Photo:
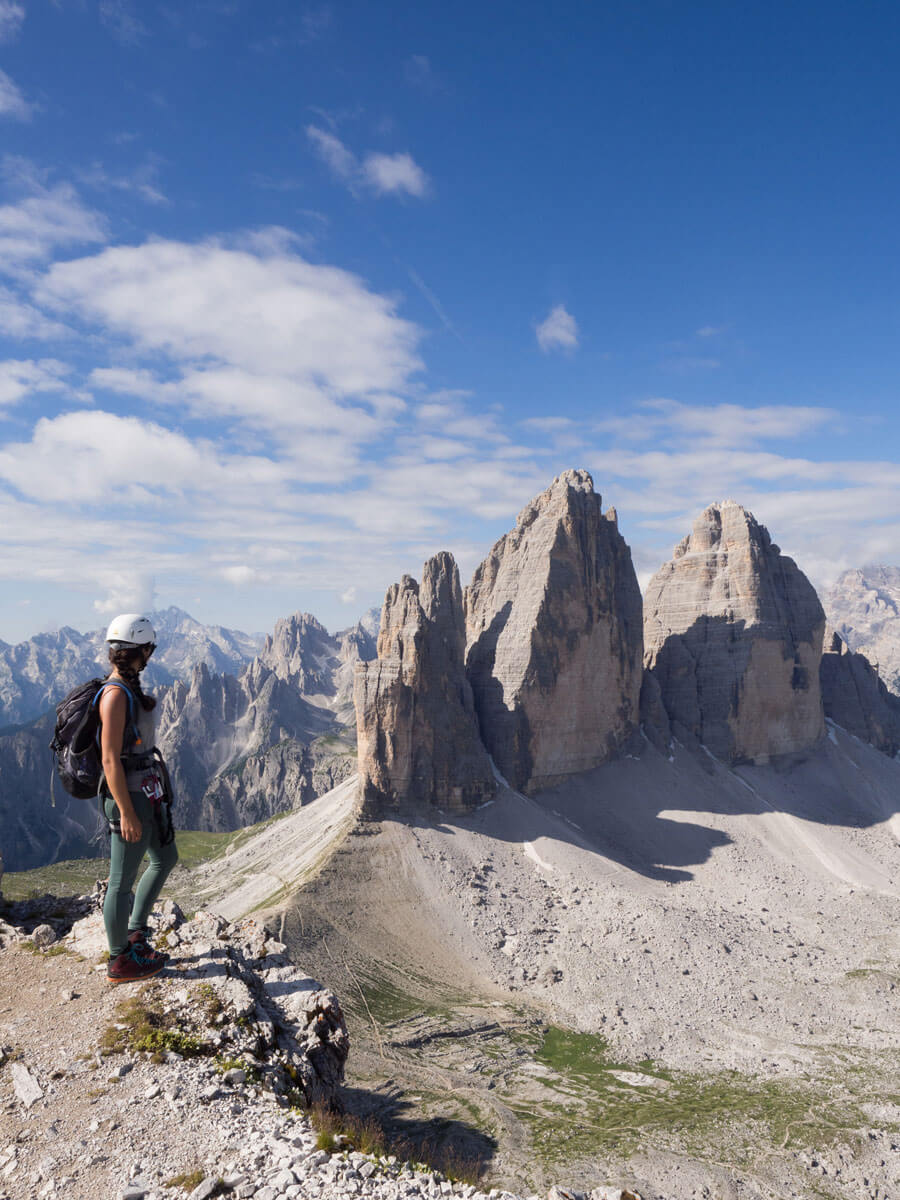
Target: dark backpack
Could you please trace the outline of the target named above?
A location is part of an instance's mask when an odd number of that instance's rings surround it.
[[[131,692],[124,684],[101,678],[95,678],[74,688],[56,707],[57,718],[53,738],[50,744],[56,771],[66,792],[80,800],[97,796],[103,774],[98,734],[100,725],[99,700],[105,687],[110,686],[121,687],[128,699],[129,717],[134,727],[134,699]]]

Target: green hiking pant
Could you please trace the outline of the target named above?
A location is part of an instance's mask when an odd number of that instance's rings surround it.
[[[114,958],[125,951],[129,934],[146,925],[153,907],[168,876],[178,860],[178,853],[174,841],[161,846],[159,829],[153,813],[153,803],[139,790],[129,792],[137,816],[142,825],[142,836],[139,842],[127,842],[119,833],[111,832],[110,875],[103,911],[110,956]],[[118,819],[119,813],[114,799],[110,796],[103,801],[106,819]],[[138,870],[146,852],[150,861],[140,880],[132,902],[132,891]]]

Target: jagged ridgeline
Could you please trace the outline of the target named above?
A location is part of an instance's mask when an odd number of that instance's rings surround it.
[[[180,612],[177,621],[158,621],[163,664],[147,682],[158,697],[158,742],[170,766],[177,797],[177,824],[182,828],[224,831],[239,828],[306,803],[329,790],[356,769],[351,676],[355,661],[375,656],[375,637],[365,621],[333,636],[313,617],[301,613],[277,622],[273,635],[263,640],[201,626]],[[62,859],[104,852],[105,839],[95,840],[98,826],[96,801],[77,801],[56,788],[56,808],[51,807],[49,742],[53,725],[53,711],[0,733],[0,848],[7,870],[22,870]],[[79,635],[67,630],[6,650],[17,651],[20,660],[41,662],[44,672],[38,696],[53,704],[75,683],[103,672],[103,634]],[[25,689],[15,671],[9,670],[10,690],[20,704]],[[162,672],[187,676],[159,687]],[[233,670],[216,671],[215,663],[225,660]]]
[[[388,590],[382,613],[377,660],[357,665],[355,687],[361,797],[369,814],[432,806],[453,811],[478,806],[493,795],[497,783],[490,762],[515,789],[534,794],[627,753],[639,753],[642,736],[662,747],[672,738],[731,764],[754,763],[810,752],[825,734],[827,716],[892,756],[900,747],[900,700],[888,691],[866,658],[851,652],[831,632],[823,658],[826,616],[813,586],[750,513],[731,500],[708,507],[652,580],[643,603],[628,546],[618,531],[615,510],[605,512],[588,471],[566,471],[520,512],[515,529],[498,541],[463,592],[453,557],[444,551],[424,563],[421,586],[408,576]]]
[[[900,698],[887,688],[871,660],[875,652],[893,665],[893,646],[900,646],[900,572],[878,566],[845,573],[830,594],[830,627],[811,583],[750,514],[730,500],[707,508],[641,597],[629,549],[586,471],[566,471],[520,512],[515,528],[497,542],[464,589],[451,554],[439,553],[425,564],[419,584],[408,575],[387,591],[376,648],[376,616],[333,636],[308,613],[282,619],[268,639],[201,625],[175,608],[152,615],[161,639],[147,681],[159,698],[159,739],[177,787],[177,821],[182,828],[229,831],[308,803],[359,770],[363,803],[370,814],[410,809],[471,810],[494,795],[498,773],[517,789],[531,795],[641,748],[644,737],[662,750],[674,738],[733,765],[813,752],[830,719],[891,756],[900,752]],[[52,705],[76,683],[100,673],[105,655],[102,632],[85,635],[66,629],[11,647],[0,644],[0,847],[8,871],[100,852],[96,804],[59,794],[57,808],[50,807],[48,742],[52,729]]]

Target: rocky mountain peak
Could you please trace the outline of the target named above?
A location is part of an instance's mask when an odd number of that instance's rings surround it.
[[[553,480],[550,486],[528,503],[518,514],[516,525],[517,532],[524,530],[542,515],[552,511],[562,511],[570,506],[572,502],[571,493],[578,492],[588,495],[594,495],[593,479],[589,472],[583,469],[570,469],[563,472]]]
[[[279,679],[296,681],[301,691],[313,694],[331,691],[330,670],[337,666],[336,655],[337,646],[325,627],[311,614],[299,612],[276,622],[273,634],[268,636],[259,657],[261,663],[275,672]]]
[[[421,586],[408,574],[388,589],[383,606],[376,661],[357,665],[354,693],[361,788],[364,806],[371,813],[393,808],[443,808],[459,810],[474,807],[494,795],[495,785],[491,763],[479,739],[471,691],[464,668],[465,641],[462,596],[457,566],[451,554],[443,551],[424,563]]]
[[[520,512],[515,529],[499,540],[476,572],[465,594],[467,642],[466,660],[482,737],[499,769],[513,786],[533,792],[613,758],[636,730],[641,679],[641,598],[629,550],[614,521],[606,519],[589,471],[572,469],[563,473]]]
[[[691,534],[677,545],[672,559],[651,579],[644,601],[645,662],[660,686],[663,704],[678,733],[696,739],[727,761],[765,761],[772,755],[789,753],[811,746],[824,732],[819,676],[825,615],[814,589],[795,563],[783,554],[754,516],[732,500],[710,505],[696,520]]]

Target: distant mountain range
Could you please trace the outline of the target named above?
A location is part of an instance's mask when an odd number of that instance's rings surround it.
[[[368,613],[356,626],[333,636],[313,617],[301,613],[277,622],[272,636],[253,635],[202,624],[175,608],[151,614],[160,647],[145,675],[146,688],[158,697],[157,741],[169,765],[176,791],[176,822],[180,827],[231,830],[305,803],[329,789],[355,769],[356,742],[352,698],[354,662],[374,657],[377,611]],[[98,826],[96,801],[74,801],[56,785],[56,807],[51,804],[49,740],[53,729],[55,703],[78,682],[106,672],[102,630],[88,635],[66,629],[1,650],[5,728],[0,734],[0,850],[7,869],[24,869],[58,859],[96,853],[105,842],[95,840]]]
[[[53,633],[42,633],[14,646],[0,641],[0,728],[28,722],[51,708],[76,684],[94,675],[104,674],[109,670],[104,629],[83,633],[65,626]],[[213,672],[237,672],[259,652],[265,640],[264,634],[248,634],[218,626],[203,625],[178,607],[148,613],[159,640],[159,646],[144,676],[150,691],[189,677],[194,667],[203,662]]]

